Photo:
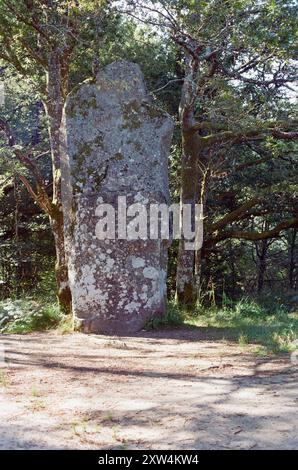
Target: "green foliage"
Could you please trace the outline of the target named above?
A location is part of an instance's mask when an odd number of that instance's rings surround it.
[[[179,308],[175,301],[169,301],[167,307],[167,314],[163,317],[155,317],[150,320],[145,328],[152,329],[156,329],[165,326],[179,326],[183,325],[186,318],[186,313]]]
[[[41,270],[52,262],[53,266],[54,249],[47,216],[41,212],[37,205],[33,201],[17,175],[25,176],[32,184],[32,178],[29,171],[22,166],[7,143],[7,135],[0,131],[0,292],[0,299],[19,296],[28,293],[38,281]],[[48,149],[48,142],[43,107],[38,95],[28,77],[20,77],[11,66],[5,66],[2,71],[2,78],[5,84],[5,104],[0,106],[0,119],[8,123],[13,138],[19,149],[34,147],[34,156],[38,154],[38,165],[47,185],[51,179],[51,164]]]
[[[74,323],[72,317],[68,316],[64,316],[60,321],[57,330],[61,335],[70,334],[74,332]]]
[[[32,296],[39,302],[44,303],[49,303],[47,302],[55,303],[56,299],[56,283],[54,267],[51,259],[50,262],[47,266],[45,263],[43,271],[41,271],[39,279],[37,284],[35,288],[31,292]]]
[[[0,302],[0,333],[14,334],[23,333],[29,333],[33,331],[38,331],[50,329],[58,326],[63,318],[60,312],[57,304],[44,304],[31,300],[8,300]]]
[[[213,333],[216,339],[227,339],[238,342],[241,347],[245,347],[248,345],[254,345],[258,348],[255,350],[257,354],[277,354],[289,352],[293,350],[293,343],[298,337],[298,313],[289,312],[280,300],[267,297],[257,300],[246,297],[238,301],[234,302],[232,300],[226,299],[221,308],[215,306],[208,308],[199,305],[191,314],[178,307],[174,300],[168,303],[167,315],[163,318],[157,317],[151,320],[147,325],[147,329],[156,329],[166,327],[186,326],[192,328],[198,327],[206,329],[211,338]]]
[[[192,317],[188,318],[187,323],[198,326],[208,327],[212,332],[212,328],[221,329],[223,337],[237,339],[240,345],[252,344],[261,345],[260,351],[265,353],[278,353],[291,351],[292,343],[298,338],[298,312],[289,312],[280,299],[267,296],[258,300],[247,298],[243,298],[236,302],[225,300],[222,307],[203,308],[200,305]]]

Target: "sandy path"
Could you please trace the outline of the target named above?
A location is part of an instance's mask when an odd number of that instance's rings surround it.
[[[148,333],[132,338],[111,338],[79,334],[60,336],[54,333],[42,333],[23,336],[13,335],[0,337],[1,344],[5,351],[6,366],[2,370],[0,384],[0,449],[53,449],[58,448],[103,449],[269,449],[273,448],[290,449],[298,448],[297,426],[297,366],[292,365],[288,358],[257,358],[250,351],[243,352],[236,343],[209,338],[199,330],[178,330]]]

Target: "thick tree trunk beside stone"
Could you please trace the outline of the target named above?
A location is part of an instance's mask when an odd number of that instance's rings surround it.
[[[64,218],[62,204],[61,171],[61,131],[63,108],[68,86],[68,74],[66,69],[62,70],[63,60],[63,53],[58,46],[50,51],[48,55],[47,88],[47,99],[45,103],[45,108],[48,120],[48,124],[50,141],[53,179],[53,187],[52,210],[49,214],[50,222],[54,237],[56,256],[55,271],[57,287],[57,296],[60,308],[65,314],[71,314],[72,308],[71,293],[69,283],[64,234]]]
[[[64,120],[65,165],[62,176],[65,192],[63,199],[64,211],[68,218],[65,225],[68,250],[68,261],[71,290],[73,299],[73,311],[77,328],[85,332],[113,334],[124,334],[136,332],[153,316],[165,314],[166,305],[167,241],[146,239],[130,240],[109,239],[100,240],[95,233],[99,218],[95,212],[100,203],[108,203],[117,208],[118,196],[127,196],[127,206],[133,203],[142,203],[148,207],[150,203],[169,203],[168,174],[168,156],[173,128],[170,117],[153,106],[146,92],[143,77],[138,65],[122,61],[114,63],[99,71],[96,82],[84,84],[68,98],[65,109]]]
[[[185,131],[182,139],[183,149],[181,184],[181,194],[180,198],[181,208],[181,213],[184,204],[188,204],[194,206],[198,201],[199,179],[197,160],[197,148],[196,141],[197,139],[195,135],[188,135],[187,131]],[[191,309],[195,304],[196,298],[195,267],[195,251],[185,249],[185,241],[182,235],[179,245],[177,264],[176,287],[176,298],[178,303]]]
[[[55,271],[56,282],[57,286],[57,296],[60,308],[63,313],[67,314],[71,314],[72,310],[72,301],[68,275],[68,266],[66,258],[65,242],[64,235],[64,230],[63,215],[61,212],[60,214],[56,214],[54,218],[50,216],[50,222],[52,230],[54,237],[56,256]]]
[[[187,204],[194,207],[196,204],[204,202],[204,174],[201,172],[205,165],[203,151],[198,133],[191,130],[197,122],[194,111],[194,107],[196,92],[195,86],[196,64],[188,57],[187,72],[183,86],[180,104],[180,119],[182,135],[181,187],[180,196],[181,212],[183,212],[183,205]],[[194,307],[197,299],[198,287],[200,282],[201,266],[201,251],[197,252],[185,249],[185,241],[183,235],[179,242],[176,278],[176,300],[182,306],[190,310]]]

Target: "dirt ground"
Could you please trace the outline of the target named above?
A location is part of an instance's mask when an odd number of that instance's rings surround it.
[[[251,350],[240,348],[237,343],[217,339],[214,332],[206,334],[204,329],[167,329],[159,332],[142,332],[139,336],[120,338],[75,334],[62,336],[56,333],[39,333],[22,336],[18,335],[0,336],[1,347],[5,350],[5,363],[0,376],[0,449],[217,449],[298,449],[297,416],[298,395],[297,390],[297,367],[291,363],[288,356],[269,358],[256,357]]]

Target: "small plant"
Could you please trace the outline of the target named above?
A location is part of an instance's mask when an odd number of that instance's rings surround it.
[[[182,309],[178,307],[177,303],[173,301],[169,301],[167,308],[167,314],[163,317],[153,317],[147,324],[146,328],[151,329],[157,329],[163,326],[180,326],[184,324],[186,317],[186,313]]]
[[[107,421],[112,422],[114,421],[114,417],[112,413],[109,410],[106,415],[104,417],[103,421]]]
[[[69,316],[63,316],[61,319],[57,328],[57,330],[61,335],[69,334],[73,333],[74,329],[74,327],[73,318]]]
[[[12,334],[27,333],[34,331],[46,330],[58,326],[62,317],[57,304],[56,303],[43,305],[39,302],[29,299],[25,300],[9,300],[0,303],[0,332]]]
[[[9,382],[6,371],[2,370],[0,370],[0,387],[7,387],[9,384]]]
[[[33,387],[31,391],[31,393],[33,397],[38,398],[42,396],[40,395],[42,395],[40,391],[34,387]]]
[[[243,346],[247,345],[248,341],[247,340],[247,336],[242,333],[239,336],[238,341],[239,345],[243,347]]]
[[[30,407],[31,411],[36,412],[41,411],[45,409],[46,409],[46,404],[41,400],[37,399],[32,402]]]
[[[87,429],[88,421],[86,418],[83,418],[78,421],[73,422],[71,425],[73,432],[75,435],[79,436],[87,433]]]

